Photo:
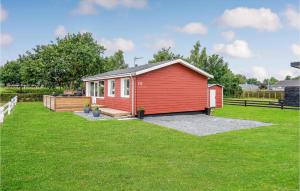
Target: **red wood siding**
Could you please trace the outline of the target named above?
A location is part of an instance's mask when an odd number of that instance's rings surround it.
[[[218,108],[222,108],[223,105],[222,104],[223,96],[222,98],[223,94],[223,87],[218,85],[214,85],[208,88],[211,89],[217,90],[216,91],[216,107]]]
[[[145,111],[145,114],[149,114],[168,113],[174,112],[195,111],[204,110],[208,105],[208,81],[207,77],[200,75],[194,71],[180,64],[175,64],[170,66],[153,71],[136,77],[136,108],[140,107],[144,107]]]
[[[104,98],[97,98],[96,104],[103,105],[110,108],[131,112],[131,89],[132,83],[130,78],[130,94],[129,98],[127,98],[121,97],[121,78],[116,78],[115,81],[115,96],[113,97],[109,97],[108,94],[108,80],[104,80]]]

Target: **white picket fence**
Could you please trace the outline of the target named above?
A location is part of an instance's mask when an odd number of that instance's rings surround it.
[[[0,107],[0,123],[3,123],[5,114],[7,113],[9,116],[11,112],[14,107],[17,103],[17,96],[16,96],[12,98],[9,102],[4,105]]]

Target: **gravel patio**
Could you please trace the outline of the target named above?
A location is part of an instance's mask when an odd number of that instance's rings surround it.
[[[228,131],[252,128],[263,126],[269,126],[273,123],[265,123],[256,121],[225,118],[205,115],[206,114],[167,114],[169,115],[147,116],[144,119],[144,121],[148,122],[174,129],[185,132],[191,134],[200,136],[204,136]]]

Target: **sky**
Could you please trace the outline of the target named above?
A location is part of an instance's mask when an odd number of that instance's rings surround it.
[[[138,65],[145,64],[159,49],[171,47],[172,51],[187,57],[196,41],[200,41],[202,47],[206,47],[209,54],[217,54],[222,55],[233,72],[243,74],[249,77],[255,77],[261,80],[274,76],[281,80],[287,75],[295,76],[300,75],[299,70],[290,67],[290,61],[300,61],[300,6],[298,0],[228,0],[224,1],[216,0],[191,0],[187,1],[177,0],[42,0],[28,0],[24,1],[14,0],[1,0],[0,18],[1,30],[0,36],[1,54],[0,66],[5,64],[7,60],[13,60],[22,54],[40,44],[47,44],[59,37],[62,37],[68,33],[91,32],[99,44],[103,45],[107,50],[105,54],[110,55],[118,49],[124,50],[125,60],[129,66],[133,66],[133,57],[144,57],[136,62]]]

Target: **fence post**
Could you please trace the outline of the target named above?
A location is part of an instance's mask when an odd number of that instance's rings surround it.
[[[4,119],[4,108],[2,107],[0,107],[0,123],[3,123]]]
[[[247,104],[247,100],[244,100],[244,105],[246,108]]]
[[[12,106],[11,102],[12,104],[11,100],[9,103],[8,101],[8,115],[10,115]]]
[[[282,100],[280,101],[281,105],[281,109],[284,109],[284,101]]]

